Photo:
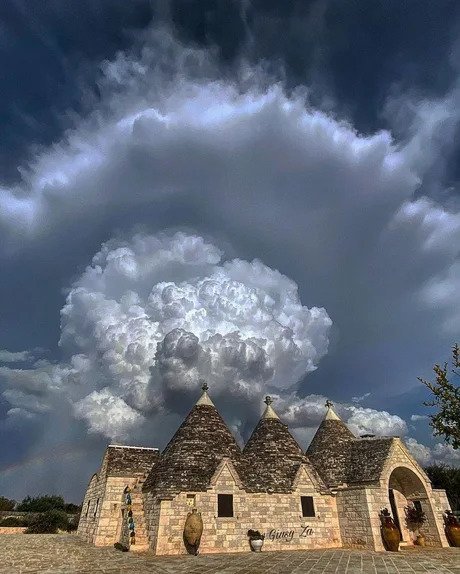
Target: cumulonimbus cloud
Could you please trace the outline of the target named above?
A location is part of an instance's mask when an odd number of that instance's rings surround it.
[[[76,413],[87,420],[90,428],[113,436],[150,413],[175,408],[177,396],[195,395],[203,378],[212,386],[214,396],[224,395],[235,401],[254,403],[270,388],[281,390],[298,382],[301,377],[315,369],[321,357],[327,352],[328,332],[332,322],[324,308],[306,308],[300,301],[296,283],[259,261],[223,260],[219,249],[202,238],[182,233],[171,235],[137,235],[128,241],[112,241],[104,246],[70,291],[62,313],[61,347],[86,361],[83,390],[86,394],[76,402]],[[126,417],[118,414],[126,407]],[[97,383],[88,389],[89,380]]]

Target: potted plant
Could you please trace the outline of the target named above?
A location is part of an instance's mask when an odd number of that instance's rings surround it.
[[[399,551],[399,545],[401,540],[401,536],[398,528],[395,524],[391,515],[388,508],[383,508],[380,512],[381,530],[382,538],[384,542],[385,548],[390,551]]]
[[[450,544],[455,547],[460,547],[460,523],[456,517],[451,510],[446,510],[444,514],[444,519],[446,536]]]
[[[413,543],[420,546],[425,546],[425,539],[424,535],[420,533],[420,529],[422,525],[426,522],[427,518],[425,512],[420,508],[422,507],[417,507],[413,504],[405,507],[406,522],[408,527],[412,532],[416,533],[416,537]]]
[[[260,552],[263,545],[264,539],[266,537],[257,530],[254,530],[250,529],[247,533],[252,551],[256,552]]]

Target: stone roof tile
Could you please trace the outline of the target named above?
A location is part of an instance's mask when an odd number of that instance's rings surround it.
[[[149,491],[160,497],[170,497],[180,492],[205,491],[209,484],[210,480],[223,457],[227,457],[234,461],[239,458],[241,451],[231,433],[215,407],[207,402],[200,399],[192,409],[162,453],[158,463],[153,469],[143,486],[143,491]]]
[[[106,475],[117,476],[126,476],[141,475],[149,473],[154,465],[157,461],[159,456],[159,451],[155,448],[150,448],[129,446],[109,445],[106,452],[106,460],[107,464],[106,471]]]

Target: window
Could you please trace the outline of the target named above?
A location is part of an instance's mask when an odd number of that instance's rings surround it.
[[[315,513],[313,501],[313,497],[309,496],[301,496],[302,514],[303,517],[314,517]]]
[[[86,515],[85,516],[87,517],[89,512],[90,502],[92,501],[88,500],[87,505],[86,511]]]
[[[421,501],[419,500],[414,500],[413,503],[414,508],[418,511],[421,512],[423,511]]]
[[[193,494],[187,494],[187,500],[186,498],[187,504],[187,506],[194,507],[195,507],[195,495]]]
[[[100,499],[98,497],[97,499],[94,511],[94,516],[95,518],[97,513],[99,502]]]
[[[218,494],[218,517],[233,517],[233,495],[229,494]]]

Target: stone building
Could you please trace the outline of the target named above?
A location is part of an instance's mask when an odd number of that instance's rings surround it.
[[[413,535],[405,526],[404,507],[411,503],[421,506],[428,517],[423,529],[428,545],[448,546],[443,527],[442,512],[449,507],[445,491],[433,489],[427,476],[410,454],[401,440],[395,437],[355,437],[328,403],[328,411],[305,454],[272,407],[270,397],[266,398],[265,411],[242,451],[210,399],[204,384],[203,393],[161,454],[155,449],[109,445],[99,471],[92,477],[85,496],[78,532],[84,539],[97,545],[111,545],[119,541],[134,550],[150,550],[157,554],[186,554],[183,532],[188,513],[194,508],[201,513],[203,524],[200,553],[249,551],[247,531],[253,529],[265,534],[264,550],[307,549],[345,546],[383,550],[379,514],[383,507],[389,508],[402,534],[403,543],[412,545]]]

